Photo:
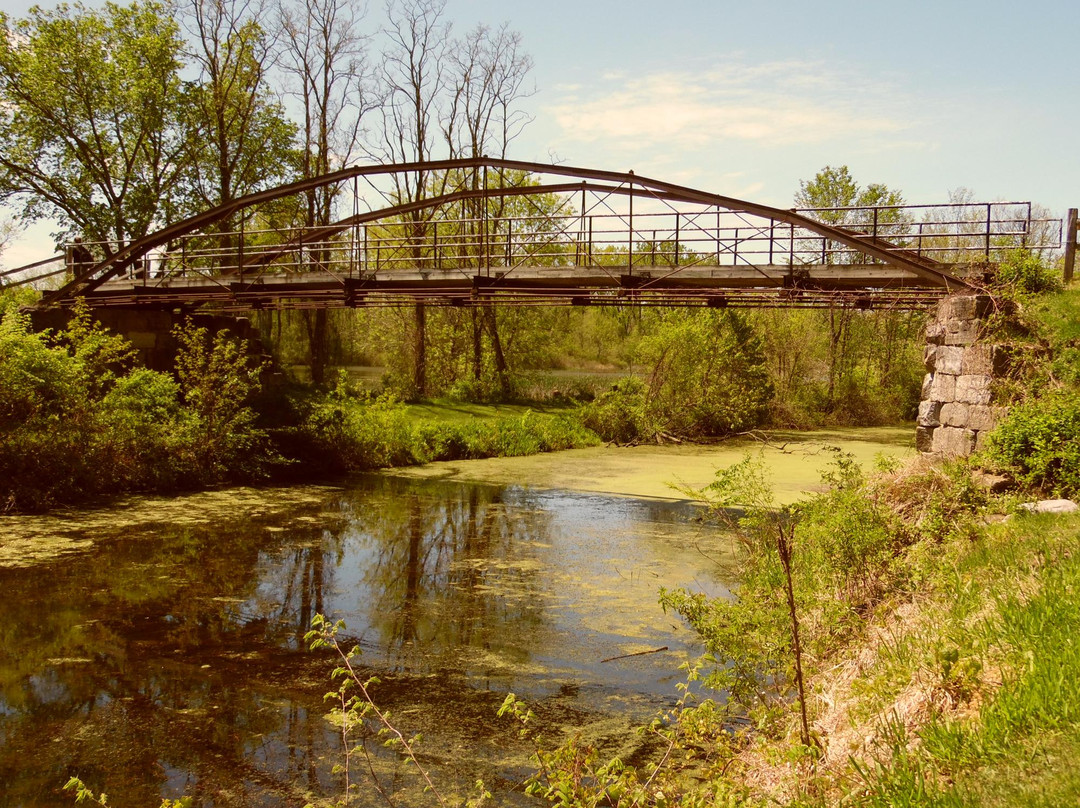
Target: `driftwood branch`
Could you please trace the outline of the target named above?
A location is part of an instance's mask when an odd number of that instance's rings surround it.
[[[631,653],[615,656],[601,660],[601,664],[621,659],[640,656],[653,654],[669,650],[668,646],[664,646],[659,648],[655,649]]]

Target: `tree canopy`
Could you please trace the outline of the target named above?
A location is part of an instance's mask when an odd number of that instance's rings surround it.
[[[0,15],[0,199],[20,203],[21,219],[59,218],[66,234],[79,233],[87,240],[125,242],[145,234],[166,211],[170,198],[183,178],[185,135],[180,120],[182,41],[177,24],[155,0],[137,0],[127,7],[111,3],[96,11],[78,4],[47,10],[35,7],[21,21]]]

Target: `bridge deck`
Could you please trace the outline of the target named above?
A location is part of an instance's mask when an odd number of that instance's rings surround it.
[[[473,267],[412,270],[405,269],[350,275],[320,272],[262,273],[252,279],[236,274],[212,277],[193,274],[186,276],[127,278],[109,281],[86,294],[92,306],[170,305],[216,303],[226,308],[263,307],[339,307],[399,304],[409,298],[439,305],[476,305],[494,301],[506,304],[591,304],[716,305],[721,301],[735,305],[790,305],[798,299],[809,306],[855,295],[859,301],[889,301],[892,305],[923,306],[938,300],[945,290],[927,288],[913,272],[881,265],[808,266],[679,266],[672,264],[642,268],[585,266],[492,268],[479,275]]]

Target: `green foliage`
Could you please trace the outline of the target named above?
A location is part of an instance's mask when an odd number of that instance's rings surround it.
[[[653,418],[649,411],[646,387],[642,380],[632,377],[628,377],[610,386],[611,388],[581,408],[581,418],[584,425],[606,441],[622,444],[628,444],[651,438],[660,431],[660,426]]]
[[[236,19],[244,11],[221,2],[195,3],[187,12],[195,18],[194,60],[201,70],[199,80],[189,85],[181,101],[181,114],[187,131],[185,156],[191,169],[187,190],[195,209],[220,205],[238,197],[288,181],[302,159],[294,147],[298,127],[286,117],[284,107],[275,100],[266,76],[272,62],[269,52],[272,36],[254,19]]]
[[[760,336],[746,318],[733,311],[697,311],[684,315],[662,316],[660,323],[643,343],[641,349],[646,365],[652,368],[648,378],[648,409],[667,432],[680,436],[697,437],[726,435],[751,428],[762,423],[772,390],[767,371]]]
[[[582,409],[583,422],[604,439],[624,443],[655,439],[662,435],[695,438],[729,435],[761,424],[772,391],[760,339],[748,321],[735,312],[666,312],[660,315],[639,347],[642,358],[651,371],[644,382],[628,377]]]
[[[826,491],[788,508],[774,509],[761,461],[749,456],[737,465],[718,471],[716,479],[704,489],[690,492],[706,503],[714,517],[734,529],[742,547],[738,598],[733,601],[715,600],[683,590],[661,592],[661,603],[681,615],[701,635],[707,650],[724,664],[709,675],[707,684],[724,690],[764,730],[785,713],[794,687],[791,620],[785,596],[784,572],[775,541],[781,528],[790,538],[791,584],[806,653],[819,660],[829,657],[843,640],[859,635],[874,609],[894,594],[905,590],[917,572],[909,555],[920,542],[940,542],[946,535],[941,525],[948,522],[955,535],[964,535],[962,527],[983,501],[971,490],[970,475],[900,468],[868,480],[850,458],[840,454],[823,476]]]
[[[0,193],[23,201],[22,218],[31,220],[59,215],[67,231],[81,234],[90,241],[113,239],[126,242],[147,233],[181,179],[183,138],[177,123],[182,43],[176,23],[163,6],[151,1],[124,6],[109,3],[102,9],[63,5],[51,10],[33,6],[27,18],[18,21],[0,14]]]
[[[838,167],[826,166],[810,180],[800,182],[800,190],[795,194],[794,204],[800,208],[823,208],[827,209],[811,212],[811,216],[827,224],[867,231],[871,231],[876,221],[879,237],[888,238],[894,233],[901,233],[910,220],[904,212],[894,208],[905,204],[902,194],[880,183],[871,183],[863,189],[851,175],[847,165]],[[848,208],[871,208],[876,206],[881,207],[876,213],[872,210],[852,210]],[[826,256],[828,262],[834,260],[832,256]]]
[[[133,490],[166,491],[261,477],[273,458],[245,400],[257,389],[258,368],[249,367],[244,350],[221,333],[208,344],[205,332],[189,327],[180,333],[182,348],[177,358],[180,382],[165,374],[132,366],[134,353],[123,339],[106,331],[83,309],[77,309],[67,329],[54,336],[34,334],[25,318],[10,311],[0,322],[0,500],[4,508],[39,509],[61,502],[76,502]]]
[[[364,470],[417,463],[417,458],[413,451],[412,427],[404,408],[390,395],[371,397],[350,387],[342,373],[335,385],[325,396],[310,402],[299,429],[301,440],[294,450],[302,460],[309,458],[332,470]]]
[[[106,793],[95,794],[78,776],[72,776],[64,786],[63,790],[74,792],[73,796],[76,804],[88,802],[103,808],[108,808],[109,804]],[[161,802],[159,808],[190,808],[195,804],[192,797],[182,797],[175,800],[165,798]]]
[[[1006,290],[1013,294],[1028,295],[1062,291],[1063,283],[1058,271],[1053,267],[1046,264],[1038,255],[1027,250],[1017,249],[1009,251],[996,272],[995,282],[1006,287]]]
[[[754,312],[753,322],[763,336],[766,364],[775,393],[768,408],[773,425],[798,428],[850,424],[867,425],[895,423],[913,418],[918,406],[922,378],[925,314],[917,312],[860,311],[847,306],[823,310],[786,310]]]
[[[339,684],[336,690],[325,693],[325,699],[335,705],[330,717],[340,725],[344,755],[344,763],[335,767],[334,774],[344,774],[345,790],[343,800],[336,805],[347,806],[360,785],[352,781],[351,764],[356,755],[365,759],[376,790],[389,802],[387,786],[380,781],[372,766],[365,738],[369,723],[374,725],[375,735],[385,747],[395,750],[407,760],[423,780],[426,793],[432,794],[443,808],[449,805],[417,757],[416,748],[420,736],[407,738],[391,720],[391,713],[380,708],[372,698],[370,689],[380,681],[374,676],[363,678],[355,665],[360,655],[360,647],[355,645],[345,648],[338,638],[346,627],[343,621],[332,622],[321,614],[316,614],[311,620],[311,630],[304,636],[311,650],[330,649],[340,662],[331,675]],[[482,783],[478,783],[479,797],[468,801],[468,807],[479,805],[486,795]]]
[[[474,459],[497,456],[518,456],[592,445],[597,442],[596,436],[573,418],[528,411],[521,415],[447,422],[417,420],[409,415],[405,406],[388,394],[373,396],[351,386],[342,373],[336,385],[324,396],[311,398],[299,405],[302,411],[300,427],[287,432],[284,452],[307,463],[318,463],[323,470],[355,471],[444,460]]]
[[[1075,557],[1075,525],[1053,525],[1044,518],[1022,536],[1002,536],[999,543],[1022,548],[1011,553],[984,536],[966,575],[966,588],[985,588],[990,604],[974,599],[968,609],[979,609],[982,619],[962,624],[965,641],[959,645],[946,639],[943,626],[932,649],[939,690],[962,701],[983,686],[983,659],[990,653],[1001,679],[972,716],[935,713],[914,739],[897,721],[892,724],[888,743],[869,764],[852,762],[859,786],[857,805],[959,806],[964,805],[1073,805],[1080,794],[1080,784],[1064,763],[1080,746],[1080,700],[1067,684],[1080,674],[1080,651],[1074,639],[1076,621],[1080,619],[1080,566]],[[1021,576],[1023,568],[1039,557],[1051,562],[1027,573],[1022,591],[1001,590],[1002,576]],[[965,611],[941,618],[948,624],[965,618]]]
[[[211,338],[206,329],[190,324],[173,331],[178,344],[175,366],[181,397],[189,417],[185,425],[188,439],[186,453],[190,458],[195,476],[202,481],[221,481],[231,478],[248,479],[264,477],[269,457],[265,433],[255,427],[256,414],[248,403],[260,387],[261,364],[250,360],[244,344],[230,337],[227,331],[220,331]]]
[[[1073,390],[1058,390],[1013,407],[990,436],[987,451],[988,458],[1009,470],[1024,485],[1058,496],[1073,496],[1080,490],[1080,401]]]
[[[711,700],[696,702],[691,686],[700,679],[700,666],[684,665],[688,681],[677,685],[681,692],[676,704],[639,731],[644,743],[652,742],[668,750],[662,758],[637,766],[628,765],[618,757],[604,758],[596,747],[576,736],[550,750],[543,749],[538,740],[536,715],[514,693],[508,693],[497,714],[518,723],[520,737],[532,740],[535,747],[533,761],[537,770],[525,783],[525,792],[562,808],[631,808],[644,805],[664,808],[675,805],[690,808],[736,804],[736,797],[745,796],[719,776],[729,762],[735,744],[726,722],[730,715],[724,707]]]

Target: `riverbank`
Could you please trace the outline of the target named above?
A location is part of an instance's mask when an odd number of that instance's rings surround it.
[[[1018,495],[992,495],[975,484],[966,465],[937,466],[921,460],[868,477],[842,464],[835,469],[829,490],[780,513],[760,509],[756,472],[745,465],[702,494],[717,507],[743,502],[738,600],[714,600],[684,589],[664,592],[660,600],[698,631],[709,653],[724,664],[689,667],[695,694],[652,726],[671,747],[663,760],[625,769],[579,740],[540,757],[544,764],[532,782],[551,798],[568,788],[567,805],[611,804],[852,806],[1071,805],[1080,801],[1080,778],[1067,762],[1080,752],[1080,697],[1070,683],[1080,677],[1075,628],[1080,622],[1080,515],[1032,515],[1018,508]],[[785,566],[776,543],[782,535],[789,550],[792,602],[785,599]],[[801,721],[796,658],[805,682],[806,726]],[[792,641],[792,610],[798,622],[800,653]]]

